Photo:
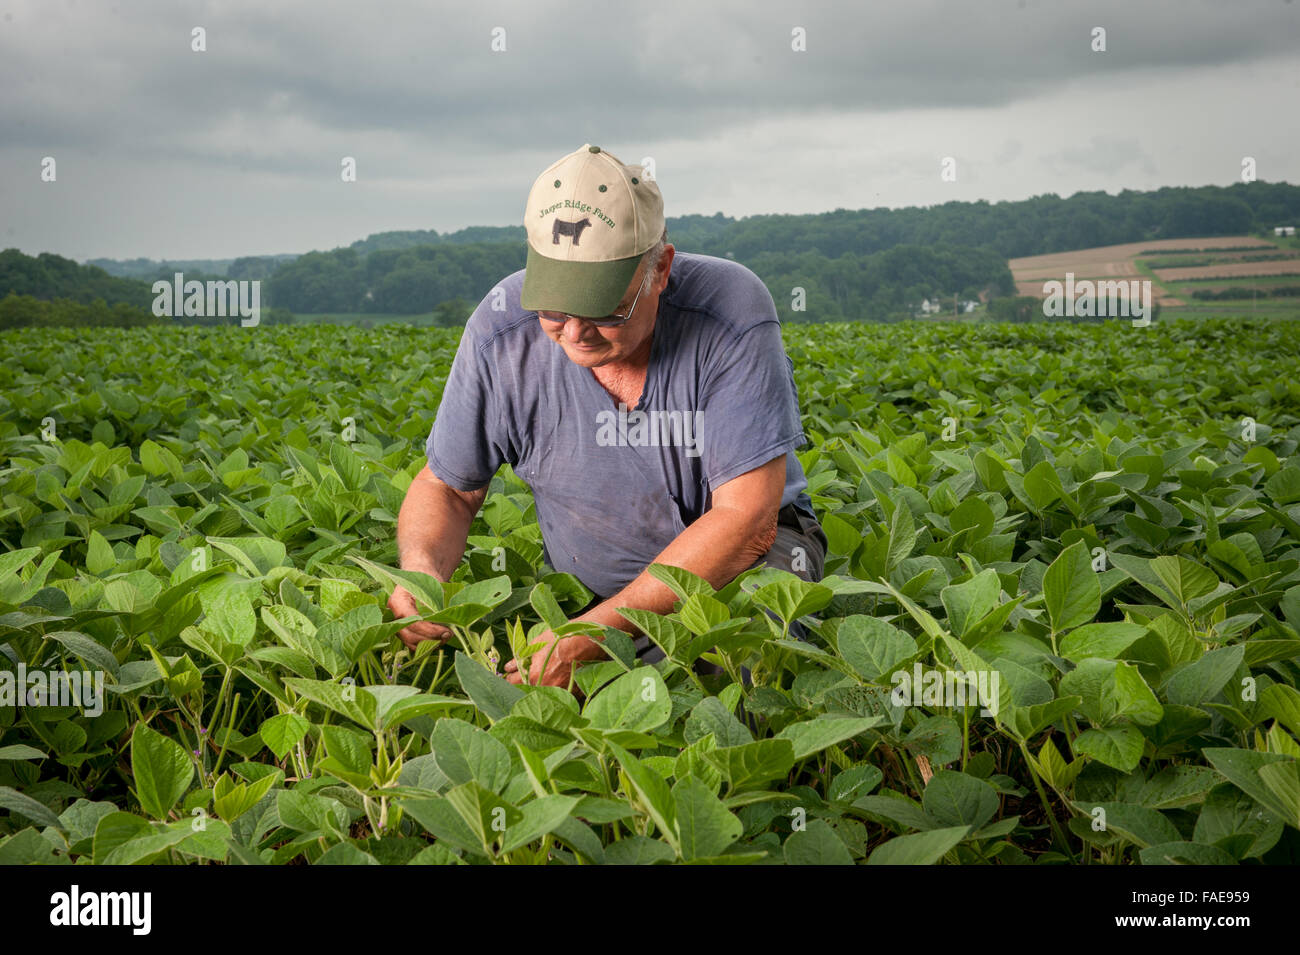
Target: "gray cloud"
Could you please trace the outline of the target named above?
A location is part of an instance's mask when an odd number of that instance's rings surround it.
[[[329,247],[374,231],[517,222],[531,179],[552,160],[586,142],[603,143],[629,162],[654,154],[671,213],[790,211],[1024,195],[1027,173],[1051,177],[1055,190],[1140,188],[1157,174],[1220,182],[1217,159],[1202,149],[1199,171],[1186,172],[1188,143],[1140,141],[1124,128],[1123,99],[1142,122],[1186,108],[1195,83],[1224,89],[1223,116],[1201,110],[1202,122],[1223,122],[1223,136],[1243,139],[1253,123],[1278,123],[1275,100],[1300,59],[1300,4],[1272,0],[1056,3],[1039,0],[845,5],[841,3],[672,2],[618,6],[592,2],[446,4],[307,2],[0,2],[0,208],[7,244],[74,255],[212,256]],[[978,194],[940,187],[931,160],[960,151]],[[342,156],[356,156],[361,181],[344,186],[337,175]],[[36,173],[45,154],[59,159],[59,182],[41,183]],[[1297,156],[1294,126],[1273,147],[1279,156]],[[190,29],[207,30],[207,52],[190,50]],[[1091,29],[1107,29],[1107,52],[1091,51]],[[793,29],[806,30],[807,52],[791,50]],[[505,53],[490,48],[496,27],[504,28]],[[1093,124],[1083,137],[1064,131],[1077,120]],[[1272,167],[1294,177],[1292,157]]]

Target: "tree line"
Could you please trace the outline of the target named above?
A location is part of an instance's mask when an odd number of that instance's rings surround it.
[[[952,202],[928,208],[837,210],[824,214],[752,216],[737,220],[720,214],[669,218],[669,239],[679,250],[733,259],[752,269],[766,283],[785,321],[890,320],[909,315],[923,297],[994,298],[1014,295],[1007,258],[1104,245],[1196,236],[1238,235],[1300,222],[1300,186],[1258,182],[1221,187],[1168,187],[1148,192],[1085,192],[1065,198],[1050,194],[1013,202]],[[212,263],[214,275],[157,262],[153,277],[170,279],[173,270],[185,271],[186,279],[261,279],[263,306],[300,313],[436,314],[437,325],[457,321],[503,277],[523,267],[526,255],[523,225],[510,227],[473,227],[449,234],[420,230],[374,234],[347,247],[296,256],[252,256]],[[146,279],[125,278],[48,253],[30,257],[12,248],[0,254],[0,294],[89,305],[97,300],[148,309],[153,298],[144,260],[132,260],[131,269]]]
[[[124,302],[110,304],[101,298],[85,303],[66,298],[42,299],[29,295],[20,295],[11,291],[0,300],[0,330],[29,327],[140,327],[165,324],[195,326],[238,325],[240,317],[155,316],[150,308],[144,308]],[[285,309],[261,308],[258,324],[267,325],[292,324],[296,318]]]

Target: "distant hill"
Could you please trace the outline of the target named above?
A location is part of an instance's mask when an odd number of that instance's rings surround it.
[[[143,258],[124,260],[101,258],[87,260],[85,264],[97,267],[114,276],[143,279],[152,282],[159,279],[169,279],[176,272],[187,273],[187,277],[199,278],[203,276],[242,279],[266,278],[280,265],[298,258],[298,254],[278,254],[267,256],[253,256],[228,259],[158,260]]]
[[[12,248],[0,252],[0,298],[11,293],[44,300],[63,299],[82,304],[89,304],[99,299],[110,305],[120,303],[143,308],[149,306],[153,299],[149,283],[136,279],[117,277],[96,266],[84,265],[52,253],[43,253],[33,257]]]
[[[738,220],[720,213],[668,218],[669,240],[680,250],[731,258],[749,267],[765,281],[786,321],[897,317],[926,298],[959,296],[968,299],[1015,294],[1007,259],[1086,248],[1179,238],[1264,234],[1275,226],[1300,224],[1300,188],[1286,183],[1252,182],[1227,186],[1167,187],[1152,191],[1081,192],[1064,199],[1054,194],[1007,202],[950,202],[926,208],[839,210],[818,214],[749,216]],[[188,278],[220,277],[265,280],[263,303],[302,314],[425,314],[452,300],[478,303],[499,278],[524,266],[526,246],[523,225],[470,227],[449,233],[426,230],[380,232],[336,250],[224,260],[93,260],[147,282],[183,270]],[[0,279],[0,296],[10,290],[42,297],[75,288],[78,302],[112,293],[119,302],[134,294],[128,286],[112,286],[106,271],[71,273],[64,264],[42,277],[43,269],[20,270],[22,284]],[[806,289],[806,309],[794,312],[795,288]]]
[[[393,231],[372,234],[365,239],[354,242],[348,247],[362,254],[380,251],[403,250],[420,246],[449,243],[454,244],[469,244],[511,242],[523,243],[526,239],[524,226],[474,226],[465,228],[453,233],[440,234],[435,230]]]

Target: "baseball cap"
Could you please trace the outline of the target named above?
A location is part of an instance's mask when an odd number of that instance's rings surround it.
[[[627,165],[597,145],[586,144],[548,167],[534,182],[526,203],[525,222],[528,245],[521,304],[524,309],[557,311],[597,319],[613,312],[622,299],[644,253],[657,243],[665,228],[662,197],[654,180],[647,180],[641,166]]]

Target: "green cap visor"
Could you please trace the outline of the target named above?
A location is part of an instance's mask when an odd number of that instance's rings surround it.
[[[602,318],[613,313],[625,296],[644,253],[623,259],[601,262],[580,262],[551,259],[539,254],[529,245],[527,250],[526,271],[520,302],[523,308],[536,311],[554,311],[587,318]]]

